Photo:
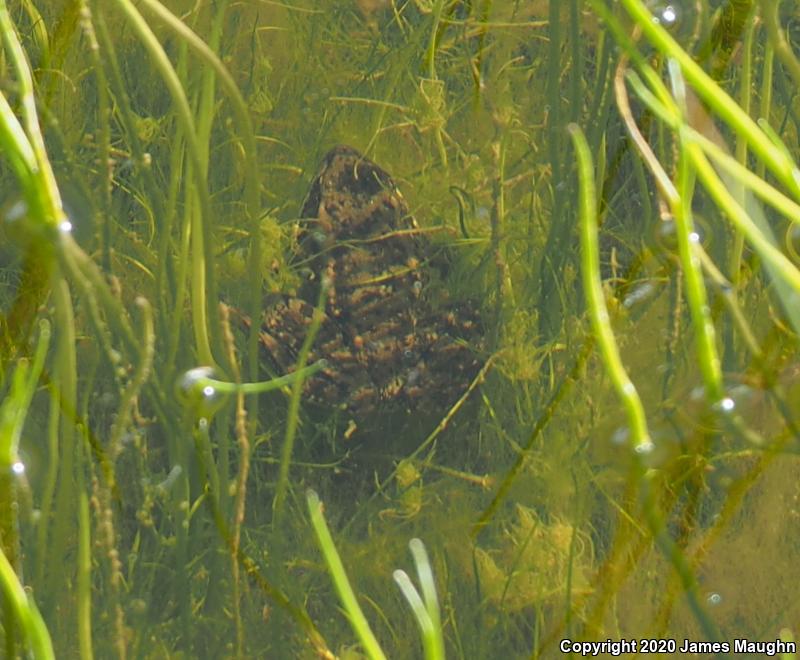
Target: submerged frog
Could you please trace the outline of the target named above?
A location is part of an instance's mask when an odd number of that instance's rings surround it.
[[[445,261],[418,226],[396,185],[388,173],[350,147],[336,146],[325,157],[320,171],[313,181],[301,212],[302,227],[292,264],[306,275],[296,295],[286,296],[267,305],[262,318],[261,342],[264,356],[274,374],[293,371],[324,282],[326,287],[322,323],[310,352],[309,363],[324,357],[328,365],[305,382],[305,393],[309,400],[326,408],[339,408],[348,416],[348,438],[354,430],[360,435],[381,421],[383,414],[444,415],[465,391],[480,369],[481,361],[475,350],[480,343],[481,325],[475,306],[467,302],[452,304],[441,287],[429,286],[444,268]]]

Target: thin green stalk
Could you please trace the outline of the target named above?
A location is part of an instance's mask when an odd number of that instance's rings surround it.
[[[13,613],[27,641],[32,657],[36,660],[51,660],[55,658],[51,639],[46,626],[33,600],[26,592],[16,575],[4,552],[0,548],[0,591],[3,595],[5,602]]]
[[[759,96],[760,102],[758,111],[760,118],[770,123],[770,118],[772,114],[772,94],[774,82],[774,48],[771,40],[767,40],[764,50],[761,78],[761,87]],[[764,177],[764,167],[763,163],[759,163],[757,173],[760,177]]]
[[[435,628],[423,601],[410,578],[405,571],[399,569],[394,571],[393,578],[409,604],[420,629],[425,657],[428,660],[443,658],[443,649],[437,648]]]
[[[751,115],[753,54],[754,35],[757,28],[757,23],[751,20],[745,34],[745,39],[740,70],[741,72],[739,103],[742,109],[748,116]],[[731,252],[729,270],[732,280],[736,285],[740,281],[741,265],[744,246],[744,236],[737,232],[734,236],[734,244]],[[736,159],[742,166],[746,166],[748,157],[748,148],[747,141],[737,134],[736,139],[735,151]],[[739,185],[736,193],[737,201],[740,205],[744,204],[744,192]]]
[[[739,183],[747,187],[762,200],[772,206],[790,222],[800,224],[800,205],[769,184],[766,180],[746,167],[708,136],[687,125],[676,108],[663,105],[650,90],[646,88],[639,77],[634,72],[628,72],[627,80],[642,102],[660,119],[675,131],[684,130],[691,140],[701,148],[705,154],[711,158],[718,167]],[[758,229],[766,234],[767,225],[757,224]],[[660,185],[662,192],[670,186]]]
[[[712,318],[699,259],[694,252],[694,243],[699,242],[699,236],[694,229],[692,211],[692,201],[694,194],[695,173],[688,147],[691,138],[684,132],[679,132],[680,141],[677,168],[677,192],[679,196],[679,203],[671,208],[675,222],[679,253],[686,286],[687,299],[694,328],[697,354],[706,389],[706,394],[710,402],[718,402],[724,395],[720,359],[716,348],[714,323]],[[686,109],[686,91],[677,68],[670,59],[669,65],[673,86],[673,92],[681,108]]]
[[[214,70],[230,97],[243,143],[245,182],[244,198],[246,211],[251,234],[251,248],[249,258],[249,273],[260,273],[262,247],[259,220],[259,173],[255,135],[248,107],[236,83],[214,51],[187,26],[160,3],[153,0],[143,0],[142,4],[147,10],[152,12],[172,30],[207,64]],[[259,368],[258,328],[255,324],[251,329],[248,344],[249,373],[251,380],[257,380]],[[259,318],[262,303],[260,286],[253,286],[250,304],[250,318]],[[257,406],[252,414],[257,418]]]
[[[795,224],[800,224],[800,205],[789,198],[772,186],[763,178],[749,169],[705,136],[687,127],[687,132],[693,142],[701,148],[704,154],[712,159],[717,167],[730,177],[745,186],[764,202],[769,204],[789,221]]]
[[[36,532],[36,561],[33,584],[38,585],[45,585],[47,567],[53,568],[50,564],[50,550],[52,546],[48,535],[51,525],[50,521],[59,471],[59,420],[60,416],[59,407],[54,403],[57,399],[57,392],[55,384],[51,382],[49,392],[53,404],[49,406],[46,437],[47,441],[46,450],[48,457],[42,490],[40,508],[40,520]],[[54,601],[58,594],[49,594]]]
[[[734,131],[745,138],[752,149],[796,198],[800,199],[800,171],[790,157],[775,145],[759,127],[739,106],[680,46],[664,28],[653,20],[653,16],[640,0],[621,0],[622,4],[653,45],[666,56],[674,59],[680,66],[683,75],[700,97],[725,121],[730,124]]]
[[[129,23],[151,57],[175,104],[176,116],[186,139],[189,155],[193,165],[194,190],[197,194],[199,208],[193,216],[193,232],[198,234],[198,250],[193,256],[193,307],[195,341],[198,358],[203,364],[216,365],[209,340],[208,301],[207,288],[214,291],[213,284],[209,283],[213,276],[213,254],[211,228],[211,207],[207,183],[202,174],[205,170],[195,122],[182,85],[163,48],[154,34],[130,0],[117,0],[117,4],[125,15]]]
[[[198,93],[199,101],[196,105],[197,109],[197,137],[203,169],[200,178],[207,183],[209,176],[209,160],[211,133],[216,111],[216,77],[213,67],[207,66],[202,69],[200,87]],[[211,240],[211,235],[208,229],[211,223],[207,222],[204,234],[197,231],[199,227],[195,227],[192,233],[192,241],[199,238],[201,243],[194,251],[195,255],[193,261],[197,259],[196,254],[204,253],[206,262],[205,268],[208,273],[207,282],[207,290],[202,292],[204,307],[212,317],[219,298],[213,274],[214,270],[214,250],[209,246],[205,246],[203,242]],[[213,52],[218,51],[228,0],[222,0],[208,7],[214,13],[208,44],[208,48]],[[219,324],[214,322],[209,329],[216,345],[221,343],[217,336]],[[193,194],[197,195],[199,191],[193,190]],[[194,277],[193,281],[201,281]]]
[[[777,287],[784,283],[790,287],[791,291],[779,289],[778,294],[795,330],[800,332],[800,316],[797,309],[797,297],[800,292],[800,272],[791,261],[780,251],[770,233],[764,233],[768,226],[765,219],[757,224],[737,201],[717,175],[697,144],[688,143],[688,148],[692,163],[707,190],[716,203],[726,214],[763,260]]]
[[[91,523],[87,492],[80,490],[78,506],[79,529],[78,544],[77,602],[79,652],[81,660],[92,660],[93,656],[92,640],[91,575],[92,568],[91,553]]]
[[[183,179],[187,176],[191,165],[186,162],[182,136],[179,131],[173,139],[173,147],[170,160],[170,179],[167,209],[169,217],[165,223],[164,238],[163,243],[172,243],[166,238],[172,236],[172,227],[177,211],[177,200]],[[174,291],[175,311],[184,309],[190,246],[190,225],[187,214],[180,223],[181,231],[176,247],[177,257],[173,253],[172,258],[176,264],[177,271],[174,276]],[[180,344],[183,325],[183,314],[175,313],[168,314],[162,310],[168,330],[167,353],[167,365],[177,364],[177,355]],[[163,247],[164,256],[158,258],[165,259],[168,252],[168,246]],[[163,272],[159,280],[163,283],[166,279]],[[184,215],[189,212],[184,204]],[[157,285],[159,291],[163,285]]]
[[[671,537],[660,514],[652,475],[646,471],[642,458],[653,446],[649,433],[642,403],[622,364],[605,303],[600,277],[597,236],[596,201],[592,160],[588,144],[580,128],[572,123],[568,128],[572,137],[578,159],[578,167],[580,190],[580,212],[582,268],[588,310],[596,338],[607,370],[626,411],[635,457],[633,465],[634,475],[641,490],[642,508],[652,536],[681,579],[691,607],[705,634],[713,641],[721,639],[721,634],[700,603],[697,580],[685,557]],[[683,191],[690,186],[678,186]]]
[[[321,551],[330,575],[343,606],[347,617],[356,635],[361,641],[364,651],[369,658],[382,660],[386,658],[365,617],[347,577],[344,567],[322,513],[322,505],[316,493],[309,489],[306,494],[307,501],[311,522]]]
[[[791,45],[788,41],[780,21],[778,9],[780,4],[779,0],[760,0],[761,16],[767,29],[769,41],[782,64],[784,65],[793,79],[796,87],[800,87],[800,62],[795,56]]]
[[[43,319],[40,323],[39,338],[32,363],[20,361],[15,368],[11,380],[11,385],[0,405],[0,500],[3,504],[0,508],[0,547],[6,554],[11,565],[19,572],[22,567],[22,561],[19,522],[20,524],[20,480],[24,475],[25,466],[21,462],[19,456],[19,443],[32,400],[42,372],[50,338],[50,324]],[[13,646],[13,636],[9,630],[9,646]],[[17,472],[20,468],[24,471],[21,475]]]
[[[282,448],[277,486],[273,506],[276,525],[280,524],[283,512],[284,502],[288,488],[290,467],[294,442],[299,421],[300,403],[305,379],[301,377],[294,380],[289,403],[284,443]],[[318,333],[324,318],[325,303],[330,282],[327,275],[323,275],[321,283],[318,301],[313,314],[312,320],[299,352],[295,371],[300,372],[305,369],[310,351]]]
[[[442,124],[445,122],[442,116],[443,106],[445,102],[444,83],[437,78],[435,62],[437,47],[440,36],[440,27],[444,0],[437,0],[433,11],[433,15],[430,39],[425,58],[428,80],[420,80],[420,89],[425,97],[425,102],[428,106],[428,111],[436,115],[438,119],[434,128],[435,139],[442,165],[447,169],[448,165],[447,151],[444,144]],[[428,94],[423,93],[427,87]]]
[[[687,152],[704,185],[717,203],[760,255],[776,287],[776,292],[794,328],[800,328],[800,311],[795,303],[800,274],[794,266],[777,247],[770,227],[759,207],[746,192],[743,197],[747,205],[748,212],[738,203],[730,191],[740,190],[742,185],[747,185],[758,195],[783,213],[792,221],[798,221],[798,205],[748,170],[711,139],[689,127],[681,113],[674,104],[664,105],[642,84],[635,74],[629,74],[628,80],[642,101],[661,119],[681,136],[681,140],[687,145]],[[679,205],[679,195],[671,185],[666,186],[662,184],[661,188],[673,212]],[[730,173],[723,184],[703,155],[701,148],[709,154],[721,168]],[[673,78],[677,79],[681,74],[675,65],[671,65]]]
[[[44,365],[44,361],[49,347],[51,331],[49,322],[43,319],[39,324],[39,337],[32,363],[23,362],[19,363],[15,371],[11,392],[7,394],[0,407],[0,463],[1,469],[9,468],[18,458],[19,443],[26,416]]]
[[[644,409],[635,387],[628,376],[622,363],[611,326],[600,279],[599,256],[597,240],[597,223],[596,196],[593,167],[589,147],[578,125],[570,124],[569,129],[578,157],[578,167],[580,186],[580,217],[583,284],[587,307],[595,336],[612,383],[625,408],[633,446],[639,451],[648,451],[652,446]]]
[[[765,201],[786,215],[789,220],[797,222],[800,217],[797,212],[798,206],[732,157],[709,136],[703,135],[687,125],[684,116],[671,100],[665,104],[661,81],[648,76],[648,80],[654,85],[656,95],[646,88],[634,73],[629,73],[627,79],[639,97],[653,113],[679,134],[688,146],[693,168],[697,170],[703,183],[734,224],[762,257],[766,267],[776,287],[776,292],[794,328],[800,330],[800,310],[796,304],[797,270],[778,248],[770,227],[759,207],[753,201],[748,192],[743,195],[748,211],[738,204],[730,190],[737,191],[744,184]],[[648,160],[649,165],[660,182],[660,188],[673,211],[678,203],[678,195],[671,183],[666,183],[663,171],[655,163]],[[705,159],[700,148],[708,153],[722,169],[729,173],[723,184]],[[673,66],[673,76],[679,76],[680,72]]]
[[[103,268],[110,272],[111,268],[111,233],[113,226],[111,210],[111,199],[113,180],[113,163],[111,157],[111,131],[110,124],[111,108],[107,78],[101,57],[100,47],[92,20],[91,10],[87,0],[80,0],[83,31],[87,40],[96,82],[98,135],[97,159],[99,164],[97,180],[101,200],[100,212],[95,214],[97,223],[102,226],[102,231],[98,231]]]
[[[171,224],[175,214],[175,196],[170,194],[164,202],[162,188],[156,180],[153,170],[149,163],[150,155],[145,152],[145,148],[136,129],[135,119],[130,100],[119,64],[114,43],[109,33],[102,9],[105,5],[98,0],[90,0],[93,19],[99,44],[103,54],[103,63],[108,66],[109,82],[114,101],[115,116],[121,124],[125,135],[125,143],[129,146],[134,173],[139,179],[157,222],[156,226],[160,234],[156,236],[158,248],[158,267],[156,271],[156,279],[157,305],[159,310],[158,319],[161,324],[165,324],[167,319],[181,315],[168,314],[167,309],[183,309],[182,301],[179,305],[172,296],[173,286],[168,281],[168,274],[171,262],[169,256],[169,248],[171,244]],[[167,334],[163,326],[159,328],[159,336]],[[170,168],[170,172],[175,175],[176,170]],[[112,218],[107,218],[105,222],[111,222]]]
[[[393,575],[395,580],[412,609],[421,631],[424,651],[427,660],[443,660],[445,656],[445,650],[441,624],[441,618],[435,582],[429,559],[423,543],[419,538],[410,540],[409,545],[416,567],[422,593],[422,598],[407,574],[401,570],[396,570]]]
[[[551,167],[551,182],[562,183],[566,177],[563,159],[563,118],[561,74],[564,69],[562,62],[561,2],[550,2],[548,11],[549,29],[548,58],[546,89],[546,101],[548,108],[546,122],[548,157]],[[568,247],[568,224],[554,221],[550,226],[540,266],[539,331],[544,341],[550,341],[560,333],[563,316],[560,300],[560,277],[570,253]],[[568,203],[566,196],[567,186],[554,185],[551,216],[555,218],[562,218]]]
[[[76,498],[75,487],[76,453],[76,434],[74,415],[66,411],[77,411],[77,378],[76,333],[74,313],[68,283],[60,276],[53,286],[53,297],[55,308],[56,343],[53,369],[57,395],[51,405],[60,408],[58,448],[59,471],[51,545],[54,550],[50,558],[53,582],[49,586],[58,597],[67,596],[70,592],[68,586],[75,573],[65,565],[69,558],[63,553],[63,549],[70,546],[68,536],[75,531],[75,510],[73,504]],[[43,520],[41,524],[51,524]]]
[[[288,374],[266,381],[251,383],[241,383],[222,381],[211,377],[205,368],[199,368],[191,370],[184,375],[179,386],[183,395],[189,397],[208,397],[218,392],[222,393],[261,394],[294,384],[297,380],[306,379],[327,366],[327,361],[318,359],[314,364],[295,370]]]
[[[19,93],[19,100],[25,140],[17,134],[15,147],[21,150],[12,152],[15,159],[17,155],[23,156],[31,169],[28,177],[24,177],[21,182],[26,193],[26,199],[32,210],[36,221],[56,228],[64,219],[60,195],[51,166],[48,159],[38,119],[32,77],[25,53],[18,38],[16,30],[7,8],[5,0],[0,0],[0,33],[5,51],[10,61],[15,74]],[[4,111],[0,114],[5,120],[8,114]],[[23,145],[26,140],[29,144],[30,151]]]
[[[6,157],[20,182],[26,182],[32,179],[36,166],[35,155],[22,126],[4,95],[0,93],[0,144]]]

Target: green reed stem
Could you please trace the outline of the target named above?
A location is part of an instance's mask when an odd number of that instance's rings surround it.
[[[4,154],[8,160],[18,179],[22,182],[26,182],[31,179],[36,168],[35,156],[21,124],[15,115],[5,96],[0,93],[0,145],[2,145]]]
[[[171,223],[175,215],[175,195],[170,194],[164,201],[162,187],[156,180],[147,154],[137,131],[130,100],[119,64],[113,40],[110,35],[102,12],[100,0],[90,0],[92,11],[91,17],[103,56],[102,61],[108,68],[110,88],[113,95],[115,116],[121,124],[125,135],[125,142],[130,148],[133,171],[140,181],[143,190],[153,211],[153,216],[158,220],[157,227],[161,233],[157,238],[158,250],[158,265],[156,272],[157,305],[159,310],[158,318],[164,324],[166,319],[182,316],[178,314],[167,314],[168,309],[183,309],[182,300],[179,305],[171,295],[173,288],[167,277],[170,264],[169,254],[171,231]],[[178,170],[170,168],[172,176],[178,176]],[[112,223],[111,217],[105,219],[105,223]],[[160,329],[159,334],[166,334],[166,330]],[[166,364],[172,364],[173,360],[168,359]]]
[[[17,122],[8,123],[10,110],[4,97],[0,106],[0,122],[3,126],[2,138],[11,140],[10,150],[6,150],[16,168],[23,162],[28,170],[27,175],[18,170],[17,174],[22,184],[26,199],[33,213],[34,219],[43,225],[58,226],[64,218],[60,196],[48,158],[39,124],[34,93],[33,80],[27,60],[4,0],[0,0],[0,33],[4,48],[16,76],[24,134],[20,129]]]
[[[209,387],[219,392],[228,393],[259,394],[282,388],[293,384],[298,380],[306,379],[327,366],[327,361],[323,359],[301,369],[297,369],[289,374],[266,381],[251,383],[239,383],[223,381],[208,377],[202,377],[192,382],[192,387],[196,387],[202,390]]]
[[[182,133],[179,130],[173,139],[173,146],[170,162],[170,179],[167,209],[168,217],[165,222],[163,243],[171,243],[166,237],[171,237],[173,223],[177,214],[177,201],[182,182],[190,167],[186,162]],[[172,256],[177,271],[174,276],[174,304],[176,310],[184,309],[189,264],[190,244],[190,233],[189,211],[184,204],[184,217],[180,224],[180,234],[176,247],[177,257]],[[167,354],[167,364],[176,364],[178,350],[181,343],[181,334],[183,326],[183,314],[174,313],[168,314],[165,310],[161,310],[168,328]],[[159,281],[166,282],[166,264]],[[167,258],[168,250],[165,246],[163,259]]]
[[[50,543],[49,542],[48,533],[50,526],[49,522],[52,510],[57,483],[59,466],[58,454],[59,440],[59,409],[57,405],[50,405],[48,410],[47,431],[47,444],[46,448],[48,458],[40,502],[40,523],[37,527],[36,534],[36,563],[33,583],[37,585],[44,584],[48,563]],[[54,384],[51,383],[50,392],[52,402],[58,399]],[[51,597],[55,597],[55,593]]]
[[[671,207],[675,223],[679,254],[686,285],[687,299],[694,328],[697,354],[700,367],[706,387],[706,395],[711,402],[716,402],[724,396],[721,366],[715,342],[715,330],[699,259],[694,250],[694,244],[699,242],[699,236],[694,228],[692,212],[692,200],[694,196],[695,173],[689,147],[691,139],[685,132],[679,131],[680,142],[676,175],[677,179],[676,187],[679,198],[678,203]],[[673,93],[682,109],[686,109],[686,90],[682,83],[678,70],[670,59],[669,67],[673,85]]]
[[[621,360],[611,326],[600,279],[599,254],[597,239],[597,216],[594,174],[590,150],[582,131],[576,124],[570,124],[568,128],[577,154],[580,186],[580,219],[583,283],[592,327],[606,367],[615,389],[626,410],[633,446],[639,449],[645,449],[652,446],[643,406],[636,389],[626,372]]]
[[[688,147],[693,165],[705,187],[715,202],[726,214],[736,227],[745,237],[759,255],[766,263],[771,273],[786,282],[796,293],[800,293],[800,271],[761,230],[725,186],[716,173],[697,144],[689,142]],[[800,216],[787,216],[795,222],[800,222]],[[689,131],[686,136],[691,140]]]
[[[768,183],[765,179],[753,172],[705,136],[686,126],[687,132],[693,142],[699,146],[705,155],[711,158],[716,166],[740,183],[752,191],[756,196],[779,212],[790,222],[800,225],[800,205],[789,198]]]
[[[760,77],[761,82],[760,95],[759,93],[760,102],[758,111],[760,116],[764,121],[769,122],[772,114],[772,102],[774,79],[774,60],[775,52],[771,40],[767,40],[764,49],[762,64],[762,71]],[[765,171],[764,163],[758,162],[756,173],[763,179]]]
[[[96,82],[98,135],[97,154],[98,164],[97,184],[100,191],[100,211],[97,215],[98,226],[102,225],[102,231],[98,231],[103,267],[110,272],[111,268],[111,232],[113,225],[111,210],[111,198],[113,182],[113,164],[111,156],[111,129],[110,125],[111,107],[107,78],[101,57],[100,47],[92,20],[91,12],[87,0],[80,0],[83,31],[87,40]]]
[[[38,342],[32,363],[20,361],[15,368],[11,381],[11,386],[0,406],[0,504],[0,548],[6,555],[10,564],[21,574],[22,562],[20,535],[20,484],[23,483],[25,466],[20,462],[18,450],[21,436],[33,397],[41,375],[49,345],[50,335],[50,324],[43,319],[39,325],[40,329]],[[13,631],[7,631],[8,645],[13,646]],[[18,473],[20,466],[24,472]]]
[[[562,2],[551,2],[548,6],[549,33],[547,78],[545,91],[548,108],[546,122],[548,157],[552,170],[550,178],[553,182],[552,217],[561,218],[568,207],[566,195],[567,186],[559,185],[565,179],[565,164],[563,160],[563,126],[562,81],[561,74],[565,67],[562,62],[562,21],[560,15]],[[539,331],[545,341],[549,341],[559,334],[564,316],[561,302],[560,277],[570,253],[567,247],[569,228],[566,223],[552,222],[549,228],[540,268],[539,299]]]
[[[653,45],[666,56],[675,60],[679,65],[683,75],[698,95],[724,120],[729,123],[735,132],[745,138],[752,149],[764,162],[781,182],[796,198],[800,199],[800,172],[790,157],[780,149],[776,148],[770,139],[744,111],[692,58],[674,39],[664,28],[653,20],[653,16],[640,0],[621,0],[622,4]]]
[[[659,512],[657,494],[654,488],[654,475],[647,472],[641,459],[652,447],[643,407],[640,399],[622,364],[605,304],[600,277],[597,236],[596,201],[592,160],[588,144],[580,128],[571,123],[568,128],[573,140],[578,160],[578,171],[580,190],[580,210],[582,269],[588,310],[596,338],[608,372],[626,410],[635,455],[634,474],[641,490],[642,508],[652,536],[681,579],[691,607],[705,634],[712,640],[722,639],[719,631],[700,603],[697,581],[686,558],[671,537]],[[683,191],[690,187],[685,185],[678,188]],[[688,246],[688,238],[684,237]]]
[[[65,564],[68,559],[62,549],[70,547],[69,536],[74,531],[75,513],[74,504],[75,500],[76,436],[74,413],[77,409],[77,359],[75,350],[76,340],[75,322],[69,287],[65,279],[61,278],[53,285],[53,298],[55,305],[56,348],[54,358],[54,380],[56,391],[55,400],[50,404],[60,409],[57,453],[48,459],[58,461],[59,467],[53,525],[53,536],[48,550],[52,549],[50,560],[51,576],[57,587],[53,592],[63,597],[69,593],[68,584],[72,580],[73,572],[67,569]],[[42,520],[40,524],[50,524],[50,521]]]
[[[300,405],[305,379],[301,377],[294,380],[289,403],[284,443],[282,448],[278,479],[273,506],[276,525],[280,523],[283,512],[284,502],[288,488],[289,474],[294,442],[299,422]],[[295,372],[300,372],[305,369],[310,351],[318,333],[324,318],[325,303],[330,285],[330,281],[327,275],[323,275],[320,286],[319,297],[306,336],[299,352]]]
[[[393,576],[410,606],[420,628],[425,656],[429,660],[443,660],[445,656],[445,650],[441,624],[441,618],[435,582],[429,559],[423,543],[420,539],[416,538],[408,542],[416,566],[422,592],[422,598],[405,571],[399,570],[394,571]]]
[[[206,169],[195,123],[184,89],[161,44],[130,0],[117,0],[117,4],[125,15],[129,23],[151,57],[175,104],[176,116],[186,139],[189,154],[193,167],[194,190],[200,207],[193,216],[192,234],[194,243],[193,256],[193,289],[192,308],[194,323],[195,341],[198,358],[203,364],[215,365],[210,343],[208,318],[209,292],[214,294],[213,275],[213,253],[211,229],[211,207],[207,182],[204,176]]]
[[[425,658],[430,660],[444,658],[443,647],[438,646],[435,628],[423,601],[410,578],[405,571],[398,569],[393,572],[393,577],[406,600],[409,604],[420,629],[422,639]]]
[[[29,407],[37,386],[44,364],[45,357],[49,347],[51,332],[50,323],[44,319],[39,322],[39,338],[32,363],[20,362],[15,370],[10,393],[8,393],[0,406],[0,471],[4,471],[10,468],[13,463],[18,460],[18,451],[20,438]],[[11,500],[0,497],[0,501],[11,502]]]
[[[687,299],[695,333],[695,339],[698,361],[706,387],[706,395],[711,403],[719,401],[724,395],[721,366],[715,342],[715,330],[703,277],[700,261],[695,253],[695,244],[699,242],[699,236],[694,228],[691,203],[694,192],[694,170],[685,144],[679,154],[677,169],[677,188],[681,203],[672,209],[675,222],[679,254],[686,286]]]
[[[317,494],[310,489],[305,492],[311,521],[321,551],[330,575],[343,606],[347,617],[356,635],[361,641],[364,651],[369,658],[382,660],[386,658],[359,605],[355,594],[350,584],[345,570],[322,512],[322,505]]]
[[[627,80],[641,101],[660,119],[675,131],[685,130],[688,135],[716,165],[742,184],[749,188],[753,193],[785,216],[788,221],[800,224],[800,205],[769,184],[764,178],[754,173],[706,135],[700,133],[686,124],[682,116],[674,105],[666,106],[649,90],[645,87],[640,78],[633,72],[628,72]],[[766,227],[757,226],[763,232]]]
[[[91,576],[92,566],[91,520],[87,493],[82,490],[79,494],[78,509],[79,526],[78,549],[77,597],[78,635],[79,651],[81,660],[92,660],[93,656],[92,643],[92,606]]]
[[[245,182],[244,198],[247,217],[251,233],[251,249],[249,257],[249,272],[253,274],[260,273],[262,246],[259,222],[259,183],[255,135],[248,107],[235,81],[214,51],[187,26],[160,3],[153,0],[143,0],[142,5],[149,11],[153,12],[168,28],[172,30],[214,71],[230,97],[243,143]],[[258,339],[258,329],[255,324],[251,329],[248,344],[249,376],[251,380],[256,380],[259,372]],[[250,316],[255,319],[259,317],[262,303],[260,286],[253,286],[250,304]]]
[[[780,0],[760,0],[761,16],[767,29],[770,43],[774,51],[793,79],[796,87],[800,87],[800,61],[795,57],[792,46],[789,42],[780,23],[779,10]]]
[[[749,116],[751,112],[752,100],[752,87],[753,51],[754,35],[757,28],[757,21],[751,21],[745,33],[745,40],[743,48],[739,96],[739,104],[743,111]],[[740,233],[735,233],[734,242],[729,261],[729,270],[733,282],[738,284],[740,279],[742,257],[744,248],[744,236]],[[736,159],[743,167],[747,165],[748,153],[747,141],[737,134],[735,149]],[[744,205],[744,192],[739,185],[737,192],[737,201],[740,205]]]
[[[800,330],[800,311],[794,301],[797,294],[797,286],[800,282],[800,274],[794,266],[777,247],[770,227],[759,207],[751,199],[748,193],[738,195],[747,205],[748,211],[742,208],[730,191],[740,190],[743,184],[792,220],[798,222],[797,205],[756,175],[751,172],[708,137],[687,126],[684,115],[672,101],[665,105],[659,101],[664,95],[661,80],[654,81],[659,99],[644,86],[635,74],[630,73],[627,79],[639,97],[658,117],[679,134],[687,146],[687,150],[692,166],[713,198],[762,258],[776,286],[776,292],[794,328]],[[662,182],[661,188],[673,212],[680,205],[678,192],[670,185],[665,186]],[[730,173],[730,181],[722,182],[704,157],[702,150],[706,151],[720,167]],[[670,69],[677,89],[683,89],[678,67],[673,64]]]
[[[26,592],[16,575],[4,552],[0,548],[0,591],[3,595],[6,604],[11,610],[24,635],[29,647],[32,657],[36,660],[50,660],[55,658],[51,639],[46,626],[32,598]]]

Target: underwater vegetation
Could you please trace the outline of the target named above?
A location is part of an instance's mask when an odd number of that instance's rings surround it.
[[[353,0],[317,1],[0,0],[0,640],[2,657],[280,657],[405,658],[562,657],[564,643],[651,639],[782,644],[789,658],[800,618],[795,592],[800,563],[800,464],[798,460],[800,223],[798,8],[775,0],[562,0]]]

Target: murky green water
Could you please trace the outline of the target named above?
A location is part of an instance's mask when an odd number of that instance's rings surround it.
[[[24,587],[43,619],[57,657],[361,657],[368,653],[351,627],[310,522],[307,489],[314,489],[366,620],[387,657],[431,657],[393,572],[403,568],[422,591],[408,542],[422,539],[434,575],[447,657],[561,657],[564,640],[592,642],[652,639],[728,644],[774,640],[795,631],[798,521],[796,291],[795,191],[787,163],[798,142],[793,54],[796,8],[785,2],[774,19],[790,36],[787,49],[769,33],[770,15],[749,18],[750,3],[649,3],[653,11],[712,77],[710,97],[728,95],[753,118],[765,117],[787,149],[751,140],[730,115],[721,121],[688,69],[670,81],[696,135],[727,150],[786,195],[743,193],[742,174],[727,174],[720,185],[758,226],[733,225],[695,167],[683,176],[688,147],[663,120],[640,91],[646,61],[670,89],[668,60],[641,37],[627,63],[597,3],[403,1],[155,3],[108,2],[10,2],[8,8],[31,69],[38,117],[57,188],[26,166],[32,130],[23,113],[19,72],[6,42],[0,90],[22,125],[17,139],[7,112],[2,143],[0,450],[0,546],[11,567],[4,588]],[[300,212],[324,154],[336,144],[352,145],[389,174],[417,223],[411,258],[379,265],[382,236],[333,242],[323,229],[332,205],[311,224]],[[569,122],[584,129],[592,154],[599,199],[600,274],[616,343],[645,409],[651,442],[639,453],[587,314],[579,236],[579,187]],[[280,346],[294,345],[289,370],[335,366],[342,406],[308,383],[244,394],[236,386],[287,375],[264,358],[248,320],[306,294],[305,313],[288,336],[270,330]],[[347,248],[370,257],[369,286],[394,302],[406,272],[417,272],[420,292],[399,326],[388,309],[342,303]],[[424,375],[446,350],[463,362],[467,347],[478,365],[450,399]],[[0,626],[9,658],[36,646],[9,600]],[[325,251],[338,255],[339,290],[316,306],[331,317],[317,328],[314,309]],[[694,216],[683,257],[679,208]],[[633,34],[633,20],[613,2],[621,34]],[[653,155],[647,162],[629,134],[634,124]],[[707,105],[681,96],[683,76]],[[656,162],[673,185],[655,183]],[[374,367],[380,348],[393,355]],[[318,341],[302,347],[309,328]]]

